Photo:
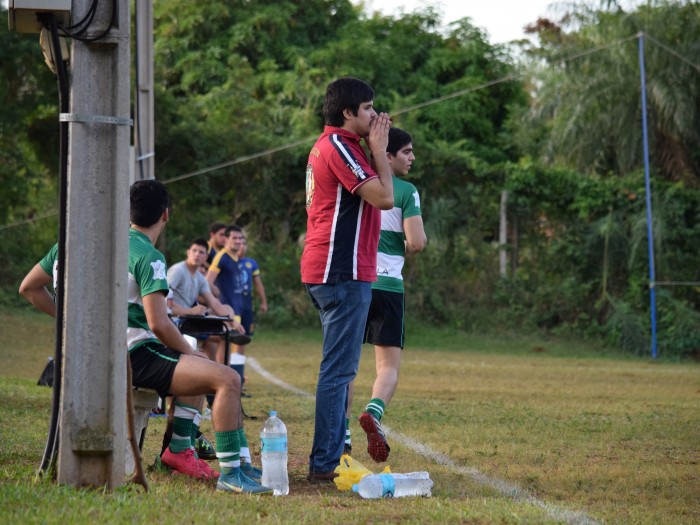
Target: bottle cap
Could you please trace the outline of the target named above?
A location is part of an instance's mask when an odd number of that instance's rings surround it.
[[[359,492],[359,484],[353,484],[352,487],[352,491],[355,492]]]
[[[277,412],[276,410],[272,410],[271,412],[270,410],[269,416],[271,417],[275,417],[277,416]]]

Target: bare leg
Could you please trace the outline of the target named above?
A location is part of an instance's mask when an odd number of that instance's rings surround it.
[[[201,413],[204,406],[205,396],[203,395],[198,395],[196,396],[178,396],[173,399],[173,404],[176,399],[181,403],[195,408]]]
[[[398,347],[392,347],[375,345],[375,351],[376,373],[377,375],[373,385],[372,398],[379,398],[387,405],[393,397],[398,384],[399,371],[401,355],[401,349]]]
[[[387,460],[390,450],[379,422],[384,409],[392,398],[395,392],[398,382],[398,375],[400,363],[401,351],[400,347],[392,347],[375,345],[375,355],[376,377],[373,385],[372,400],[368,406],[367,411],[363,412],[358,419],[361,427],[367,435],[368,443],[368,452],[371,458],[379,463]]]
[[[228,363],[225,363],[226,348],[226,344],[228,344],[222,336],[219,340],[216,352],[216,356],[215,361],[221,364],[228,365]]]
[[[215,431],[220,432],[235,430],[241,427],[240,398],[240,378],[237,373],[230,368],[199,357],[183,355],[180,359],[173,375],[170,391],[181,399],[183,403],[187,403],[187,399],[201,398],[201,393],[215,393],[216,397],[212,409],[212,421]]]
[[[221,343],[221,339],[217,336],[209,336],[203,343],[203,349],[204,353],[208,356],[211,361],[220,362],[217,360],[218,354],[218,348]]]

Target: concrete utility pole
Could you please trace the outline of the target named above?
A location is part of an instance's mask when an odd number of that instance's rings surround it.
[[[136,118],[137,124],[134,128],[134,143],[136,151],[134,178],[136,180],[155,178],[154,157],[154,88],[153,53],[153,0],[135,0],[137,52],[137,111]]]
[[[70,60],[71,92],[70,113],[60,117],[70,122],[69,174],[65,292],[64,349],[64,368],[61,405],[61,429],[58,462],[58,482],[76,486],[118,486],[124,483],[126,390],[126,344],[130,119],[130,6],[128,0],[117,0],[116,10],[112,14],[112,2],[98,2],[95,19],[83,37],[96,36],[106,29],[114,15],[114,25],[105,37],[89,44],[73,39]],[[73,0],[72,21],[81,20],[88,11],[92,0]]]

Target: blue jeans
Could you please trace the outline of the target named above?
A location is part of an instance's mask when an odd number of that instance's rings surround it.
[[[348,384],[356,377],[359,364],[364,330],[371,298],[371,283],[356,281],[344,281],[336,284],[319,284],[305,285],[314,305],[319,311],[323,332],[323,350],[317,385],[314,439],[310,456],[309,468],[312,473],[323,473],[332,471],[338,466],[343,450],[345,435],[345,420]]]

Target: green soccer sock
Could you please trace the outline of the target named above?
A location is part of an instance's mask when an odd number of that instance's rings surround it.
[[[194,418],[197,412],[196,408],[176,402],[175,406],[173,426],[173,432],[169,446],[171,452],[176,453],[182,452],[190,448],[191,444],[193,429],[193,424]]]
[[[375,416],[376,420],[380,422],[384,412],[385,408],[385,404],[381,399],[377,398],[373,398],[367,405],[365,410]]]
[[[226,475],[231,473],[235,469],[240,467],[240,453],[241,443],[239,430],[231,430],[222,432],[215,432],[216,448],[216,455],[219,462],[221,475]]]

